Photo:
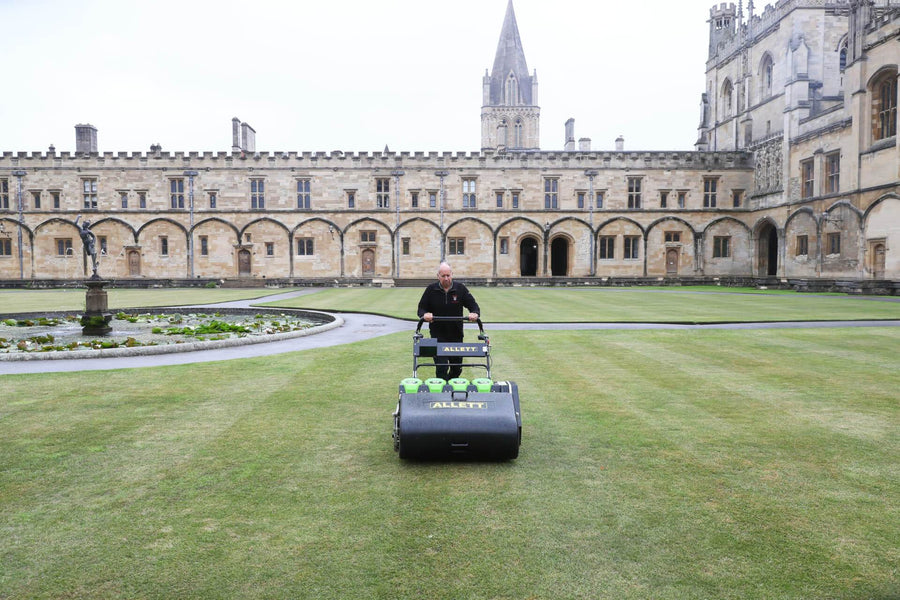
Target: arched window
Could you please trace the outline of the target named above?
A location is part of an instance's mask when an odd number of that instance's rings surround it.
[[[724,118],[730,118],[733,114],[733,86],[730,79],[726,79],[722,88],[722,114]]]
[[[507,79],[506,86],[506,105],[518,105],[518,90],[517,81],[513,73],[510,73]]]
[[[896,136],[897,128],[897,87],[898,79],[896,70],[890,70],[874,78],[870,91],[872,98],[873,130],[873,141],[885,139]]]
[[[846,45],[841,47],[839,54],[839,67],[841,71],[844,71],[847,65],[847,49]]]
[[[508,146],[508,127],[506,119],[502,119],[498,127],[498,144],[504,146]]]
[[[773,90],[773,82],[774,62],[771,55],[766,52],[760,64],[759,77],[760,75],[760,99],[764,99],[772,96]]]
[[[517,149],[523,147],[523,125],[521,119],[517,117],[514,127],[514,145]]]

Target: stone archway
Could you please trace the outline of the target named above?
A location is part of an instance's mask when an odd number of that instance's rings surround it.
[[[538,240],[531,236],[527,236],[520,241],[520,249],[519,253],[520,261],[520,275],[524,277],[533,277],[537,275],[538,261]]]
[[[759,229],[758,242],[758,275],[761,277],[772,277],[777,275],[778,271],[778,234],[776,228],[770,223],[766,223]]]
[[[569,243],[565,237],[558,237],[553,239],[550,246],[551,254],[551,276],[557,276],[564,277],[568,275],[568,265]]]

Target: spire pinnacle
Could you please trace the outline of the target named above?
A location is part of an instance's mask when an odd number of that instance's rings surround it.
[[[532,104],[532,92],[531,79],[527,65],[518,28],[512,0],[508,0],[506,12],[491,74],[491,104],[523,104],[528,105]],[[512,77],[516,83],[516,89],[520,97],[514,101],[508,98],[504,101],[506,81]]]

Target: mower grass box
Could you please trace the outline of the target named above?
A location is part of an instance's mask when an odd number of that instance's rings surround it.
[[[517,385],[513,382],[495,382],[491,380],[490,343],[479,320],[480,335],[477,343],[446,343],[421,336],[421,320],[413,338],[413,377],[402,380],[399,387],[399,399],[394,416],[394,445],[401,459],[440,459],[463,458],[495,460],[509,460],[517,457],[521,440],[521,418]],[[422,380],[415,376],[419,367],[432,367],[430,359],[423,365],[418,361],[424,357],[434,357],[438,362],[451,356],[463,356],[463,367],[484,369],[487,376],[471,380],[458,378],[447,381],[435,378]]]

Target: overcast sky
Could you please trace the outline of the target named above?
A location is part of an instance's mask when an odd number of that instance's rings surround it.
[[[0,151],[45,151],[53,143],[58,151],[75,151],[75,123],[90,123],[97,127],[99,151],[146,151],[157,142],[167,151],[231,151],[231,119],[236,116],[256,129],[256,148],[261,151],[381,151],[387,144],[392,151],[479,151],[483,75],[492,65],[508,0],[292,0],[167,0],[0,0],[0,53],[4,63],[0,102]],[[627,150],[691,150],[696,139],[707,54],[710,0],[643,0],[624,2],[605,0],[513,0],[528,67],[538,72],[542,150],[563,149],[565,120],[575,118],[575,138],[590,137],[594,150],[613,150],[616,136],[624,135]]]

